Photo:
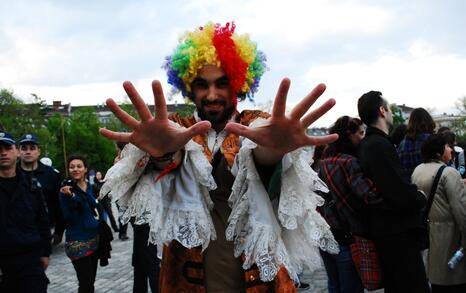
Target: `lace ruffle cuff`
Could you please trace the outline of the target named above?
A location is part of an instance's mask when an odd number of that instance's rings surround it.
[[[216,184],[211,174],[212,167],[205,157],[201,146],[191,141],[185,145],[185,155],[179,169],[164,176],[157,181],[155,180],[161,172],[147,166],[146,154],[135,146],[131,145],[123,151],[122,159],[113,166],[108,172],[105,183],[102,189],[106,192],[111,192],[113,199],[118,202],[120,219],[124,224],[134,217],[135,224],[141,224],[150,223],[150,242],[155,244],[161,249],[157,250],[162,253],[162,245],[175,240],[188,248],[200,246],[205,249],[211,240],[216,239],[216,235],[210,212],[213,205],[208,191],[216,188]]]
[[[243,255],[245,259],[243,266],[246,270],[254,263],[258,266],[261,280],[270,281],[274,279],[280,267],[284,265],[293,281],[298,282],[298,275],[306,266],[312,271],[322,266],[319,248],[330,253],[338,253],[338,245],[333,236],[327,223],[317,211],[316,207],[323,204],[323,199],[314,191],[321,190],[328,193],[327,187],[310,167],[308,153],[302,149],[286,154],[282,160],[281,186],[279,202],[273,205],[255,167],[252,150],[258,146],[250,140],[245,139],[237,156],[235,170],[237,170],[236,178],[229,201],[232,211],[226,233],[227,239],[235,242],[235,256]],[[260,121],[254,125],[261,125]]]

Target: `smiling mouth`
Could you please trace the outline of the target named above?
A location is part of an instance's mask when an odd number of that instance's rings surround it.
[[[206,111],[213,112],[221,112],[219,111],[223,110],[224,106],[220,104],[208,104],[210,105],[205,105],[204,108]]]

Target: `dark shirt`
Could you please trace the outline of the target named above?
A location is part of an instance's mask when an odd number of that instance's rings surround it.
[[[7,255],[12,256],[36,251],[42,256],[49,256],[51,249],[51,238],[47,212],[39,191],[39,187],[31,184],[25,175],[17,170],[17,175],[12,178],[0,178],[0,255]]]
[[[415,139],[406,137],[401,141],[398,147],[398,153],[403,170],[408,181],[411,181],[411,176],[414,170],[417,166],[423,162],[421,151],[421,147],[423,142],[427,140],[431,133],[423,133],[418,135],[417,135]]]
[[[346,154],[341,153],[334,156],[323,159],[318,164],[318,170],[319,176],[328,186],[329,192],[325,194],[321,194],[325,200],[325,204],[318,209],[322,214],[331,228],[340,245],[344,245],[348,244],[346,239],[350,238],[350,234],[363,235],[367,235],[369,231],[367,223],[368,207],[369,204],[377,204],[382,202],[381,198],[376,194],[376,190],[371,181],[364,177],[356,157]]]
[[[361,143],[359,150],[359,155],[361,167],[365,176],[369,178],[375,185],[384,202],[383,205],[371,206],[370,218],[371,232],[374,235],[379,236],[395,234],[404,232],[421,227],[421,219],[420,212],[426,201],[425,196],[421,193],[417,191],[416,185],[409,183],[406,179],[396,150],[386,134],[382,131],[376,128],[369,126],[366,131],[366,136]]]
[[[58,196],[61,185],[61,177],[59,172],[54,169],[39,162],[36,170],[30,171],[23,170],[21,167],[19,168],[29,179],[36,178],[40,182],[40,186],[43,193],[46,203],[49,216],[49,221],[53,227],[55,225],[55,234],[63,234],[64,228],[64,221],[63,216],[61,212],[60,207]]]

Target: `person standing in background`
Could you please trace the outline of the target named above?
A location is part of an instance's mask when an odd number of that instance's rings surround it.
[[[115,232],[119,232],[119,229],[115,219],[113,213],[111,205],[112,204],[110,196],[110,194],[107,194],[102,197],[102,196],[99,197],[100,192],[100,190],[104,182],[103,181],[103,176],[101,171],[97,171],[95,174],[94,185],[94,196],[99,198],[99,201],[103,208],[110,221],[112,228]]]
[[[15,140],[9,133],[0,132],[0,270],[1,274],[0,292],[27,293],[31,292],[46,293],[48,281],[45,272],[48,266],[51,247],[51,238],[49,222],[44,201],[40,192],[40,188],[37,181],[31,182],[26,174],[20,172],[17,166],[18,151]]]
[[[428,218],[429,241],[430,245],[427,260],[427,274],[432,285],[432,293],[466,293],[466,261],[462,261],[453,269],[448,268],[447,263],[457,249],[466,247],[466,190],[462,178],[454,168],[446,167],[443,171],[437,186]],[[440,167],[445,166],[451,160],[452,154],[451,148],[442,134],[433,134],[422,145],[421,152],[424,162],[415,169],[412,175],[412,182],[418,186],[426,194],[430,194],[434,179]]]
[[[54,168],[44,165],[39,159],[41,152],[40,145],[36,135],[29,133],[22,136],[19,141],[20,170],[28,176],[29,180],[37,180],[40,184],[40,188],[45,199],[49,216],[49,221],[52,226],[54,226],[53,239],[53,244],[56,245],[62,241],[63,234],[65,229],[63,216],[60,207],[58,198],[61,182],[61,177],[59,172]]]
[[[397,150],[399,155],[403,170],[410,181],[412,173],[417,166],[423,162],[421,154],[421,146],[424,141],[426,141],[429,136],[433,134],[436,126],[434,121],[430,114],[423,108],[416,108],[411,112],[407,128],[407,132],[404,138],[400,143]]]
[[[66,233],[65,252],[70,259],[76,272],[79,283],[78,293],[90,293],[94,292],[94,286],[97,270],[97,266],[99,257],[98,252],[99,236],[98,238],[99,226],[97,206],[97,202],[92,193],[92,186],[86,181],[87,169],[87,160],[82,156],[77,155],[69,157],[67,163],[70,179],[65,181],[63,186],[60,190],[60,203],[66,223]]]
[[[430,292],[420,249],[421,217],[421,211],[426,203],[425,195],[417,189],[415,185],[410,183],[405,176],[396,150],[388,135],[389,129],[393,124],[393,116],[388,102],[379,91],[371,91],[361,96],[358,101],[358,111],[362,121],[367,125],[366,135],[360,145],[358,154],[364,175],[373,182],[383,201],[383,205],[370,205],[370,231],[380,258],[382,273],[384,279],[385,293],[399,293],[414,292],[419,293]]]
[[[372,182],[363,175],[357,157],[357,148],[365,134],[364,126],[361,120],[347,116],[341,116],[332,126],[329,131],[330,134],[334,133],[338,134],[338,140],[328,145],[318,166],[319,177],[325,182],[329,189],[329,193],[321,193],[325,201],[324,205],[318,208],[330,226],[333,234],[339,245],[340,252],[334,255],[321,251],[328,278],[328,287],[329,293],[362,293],[364,289],[361,279],[352,259],[350,245],[355,242],[354,236],[369,237],[369,231],[367,223],[369,210],[367,205],[381,203],[381,199],[376,193]]]

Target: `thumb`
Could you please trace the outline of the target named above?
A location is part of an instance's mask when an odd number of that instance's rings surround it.
[[[194,136],[206,133],[211,127],[211,123],[208,121],[200,121],[195,124],[187,129],[187,131],[191,137],[195,137]]]
[[[248,127],[238,123],[232,122],[228,122],[225,128],[226,131],[240,136],[249,137],[251,132],[249,128]]]

